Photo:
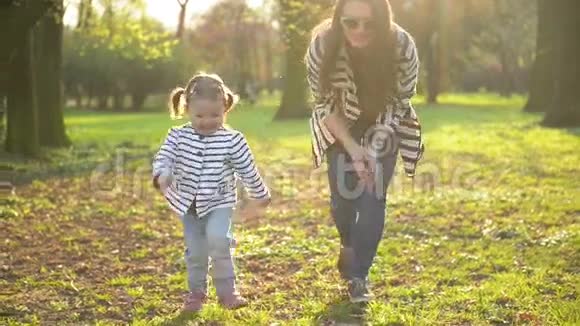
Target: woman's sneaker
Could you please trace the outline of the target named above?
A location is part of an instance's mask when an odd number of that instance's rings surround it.
[[[183,309],[184,312],[190,312],[194,313],[199,312],[202,308],[207,298],[207,297],[206,293],[200,290],[196,290],[188,293],[185,298]]]
[[[362,279],[358,278],[354,278],[349,282],[348,289],[351,304],[352,303],[361,303],[370,301],[373,297],[372,293],[368,289],[368,285],[366,281]]]

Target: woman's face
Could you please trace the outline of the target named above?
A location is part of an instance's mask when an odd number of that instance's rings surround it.
[[[355,0],[347,1],[342,11],[341,18],[341,24],[346,39],[350,45],[355,48],[366,48],[371,42],[374,36],[376,28],[376,23],[374,19],[371,6],[366,2]]]

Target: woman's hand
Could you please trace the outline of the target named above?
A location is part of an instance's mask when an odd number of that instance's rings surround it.
[[[367,153],[366,149],[351,139],[350,141],[346,142],[345,142],[344,146],[348,154],[353,162],[364,161],[366,161],[368,156]]]
[[[371,189],[374,183],[374,172],[376,165],[373,158],[369,155],[366,149],[359,144],[353,141],[353,142],[346,146],[345,147],[347,152],[351,158],[353,165],[353,167],[358,176],[360,181],[364,184],[367,189]]]
[[[346,118],[343,115],[341,110],[335,110],[325,118],[324,122],[329,130],[343,146],[351,158],[355,170],[359,179],[369,191],[374,185],[374,167],[375,169],[374,159],[367,150],[356,141],[352,137],[347,126]]]
[[[369,155],[367,160],[368,178],[365,184],[368,193],[374,193],[374,189],[376,182],[376,178],[375,180],[376,175],[377,165],[378,165],[376,157]]]

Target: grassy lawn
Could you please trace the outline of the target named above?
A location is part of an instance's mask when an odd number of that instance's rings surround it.
[[[150,188],[149,173],[150,158],[172,123],[165,113],[127,114],[69,112],[65,121],[75,147],[46,154],[43,160],[31,162],[12,158],[7,162],[21,173],[43,178],[18,186],[14,195],[1,199],[0,217],[0,324],[79,325],[87,324],[178,325],[328,325],[342,324],[408,325],[580,325],[580,176],[579,131],[548,129],[538,126],[539,116],[520,113],[523,98],[504,99],[488,95],[446,95],[437,106],[418,105],[428,149],[413,185],[399,170],[389,191],[386,231],[370,276],[377,299],[367,307],[350,305],[346,299],[346,289],[334,267],[339,238],[329,215],[327,186],[324,172],[310,173],[310,143],[307,121],[271,122],[278,99],[269,97],[254,107],[242,105],[230,115],[229,124],[245,132],[274,195],[273,206],[262,220],[246,220],[236,216],[235,233],[239,244],[236,253],[241,292],[251,299],[251,306],[235,311],[222,310],[215,302],[215,296],[198,316],[179,314],[185,283],[181,226],[161,197]]]

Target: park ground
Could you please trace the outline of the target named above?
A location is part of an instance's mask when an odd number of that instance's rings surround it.
[[[580,325],[580,153],[580,130],[550,129],[539,126],[540,116],[522,113],[523,97],[505,99],[490,95],[445,95],[437,106],[419,103],[418,110],[424,128],[427,150],[414,185],[399,170],[389,192],[387,227],[370,277],[377,299],[365,308],[347,304],[345,287],[334,267],[339,243],[328,210],[328,191],[323,172],[311,173],[309,132],[306,121],[272,122],[278,98],[268,97],[254,106],[241,104],[230,116],[229,124],[247,134],[260,168],[273,190],[274,201],[266,216],[257,220],[235,218],[236,252],[240,289],[251,301],[250,307],[226,312],[212,300],[197,316],[179,313],[185,286],[181,225],[149,183],[150,158],[173,122],[164,112],[130,114],[66,111],[66,126],[74,145],[71,149],[47,152],[41,160],[23,161],[12,157],[7,164],[15,170],[16,191],[3,197],[0,208],[0,324],[15,325],[117,325],[332,325],[336,324],[413,325]]]

